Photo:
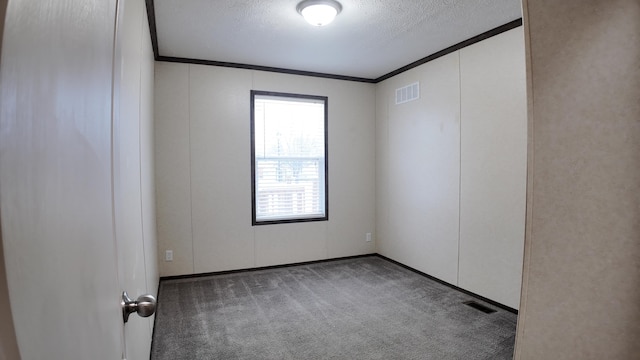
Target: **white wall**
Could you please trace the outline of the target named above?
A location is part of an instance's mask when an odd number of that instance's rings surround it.
[[[156,165],[160,272],[162,276],[231,270],[377,252],[448,282],[517,309],[519,300],[524,226],[526,159],[526,118],[523,31],[520,27],[437,59],[376,85],[199,65],[160,63],[156,64]],[[251,226],[249,119],[249,91],[253,89],[329,96],[329,222]],[[421,99],[396,106],[395,89],[419,80]],[[363,241],[366,232],[372,232],[377,240],[369,244]],[[164,262],[165,249],[174,251],[174,261]]]
[[[518,308],[524,234],[524,199],[526,179],[526,113],[524,73],[523,30],[519,27],[422,65],[378,84],[376,99],[376,146],[377,250],[381,254],[436,277],[514,308]],[[420,82],[420,100],[395,105],[395,89],[416,81]]]
[[[458,255],[460,151],[459,54],[455,52],[394,77],[377,85],[376,140],[377,159],[377,250],[381,254],[450,283],[457,283]],[[399,105],[395,105],[395,89],[416,82],[420,81],[420,99]]]
[[[227,68],[158,62],[156,66],[155,80],[156,184],[160,275],[165,276],[208,272],[273,265],[371,253],[375,252],[375,241],[365,243],[365,233],[374,232],[375,214],[375,191],[374,187],[375,95],[374,85],[343,81]],[[329,222],[251,226],[250,136],[250,89],[329,96],[329,110]],[[174,262],[164,262],[164,250],[174,250]]]
[[[526,189],[527,139],[526,82],[523,27],[515,29],[460,50],[461,106],[461,161],[459,275],[458,286],[514,308],[518,308],[521,286],[524,239]]]
[[[154,113],[156,205],[159,270],[161,276],[193,273],[193,244],[191,222],[191,181],[189,110],[189,66],[169,63],[156,62],[155,67]],[[163,254],[166,249],[173,249],[174,262],[164,262]]]

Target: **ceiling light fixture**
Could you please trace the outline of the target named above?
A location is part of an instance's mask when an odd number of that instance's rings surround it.
[[[340,3],[334,0],[304,0],[297,5],[297,10],[305,19],[309,24],[316,26],[323,26],[329,24],[342,9],[342,7]]]

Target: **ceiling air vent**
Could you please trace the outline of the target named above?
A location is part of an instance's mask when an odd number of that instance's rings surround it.
[[[409,85],[396,89],[396,102],[395,100],[396,105],[404,103],[418,99],[420,97],[419,90],[419,82],[416,82]]]

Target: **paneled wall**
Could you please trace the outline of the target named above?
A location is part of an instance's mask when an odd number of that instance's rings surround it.
[[[371,253],[375,252],[375,241],[365,242],[365,234],[375,231],[375,169],[374,145],[375,137],[375,85],[229,68],[157,62],[156,66],[155,109],[156,185],[160,272],[162,276],[199,273],[282,264]],[[250,89],[328,96],[329,108],[329,222],[251,226],[250,134]],[[173,250],[173,262],[164,261],[165,250]]]
[[[515,308],[519,301],[524,225],[526,166],[526,109],[523,28],[516,28],[425,64],[376,85],[237,69],[160,62],[156,66],[156,166],[160,271],[163,276],[210,272],[298,262],[377,252],[443,280]],[[253,89],[329,96],[329,222],[251,226],[249,91]],[[420,99],[395,105],[395,89],[419,81]],[[164,261],[165,250],[173,250],[173,261]],[[374,242],[364,242],[367,232],[374,233]]]
[[[453,284],[457,284],[458,266],[459,196],[460,174],[460,104],[459,54],[455,52],[380,83],[377,88],[376,134],[377,182],[377,251],[383,255]],[[402,104],[395,105],[395,89],[420,81],[420,99]]]
[[[523,258],[525,217],[527,148],[526,79],[523,28],[521,27],[460,50],[461,105],[461,153],[459,275],[458,286],[515,308],[519,306]]]
[[[438,278],[514,308],[518,308],[524,235],[526,166],[526,99],[523,28],[519,27],[432,61],[378,84],[376,92],[376,216],[377,248],[379,253]],[[395,104],[395,89],[420,81],[420,98],[409,103]]]
[[[527,31],[530,138],[527,238],[526,242],[523,293],[516,345],[516,359],[638,359],[640,352],[640,8],[638,0],[599,1],[595,0],[528,0],[523,3]]]

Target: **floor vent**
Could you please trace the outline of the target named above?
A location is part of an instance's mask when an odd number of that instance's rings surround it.
[[[419,81],[401,88],[396,89],[396,104],[400,104],[415,100],[420,97],[419,90]]]
[[[487,314],[494,313],[497,311],[474,301],[467,301],[462,303],[464,304],[471,307],[475,309],[483,312]]]

